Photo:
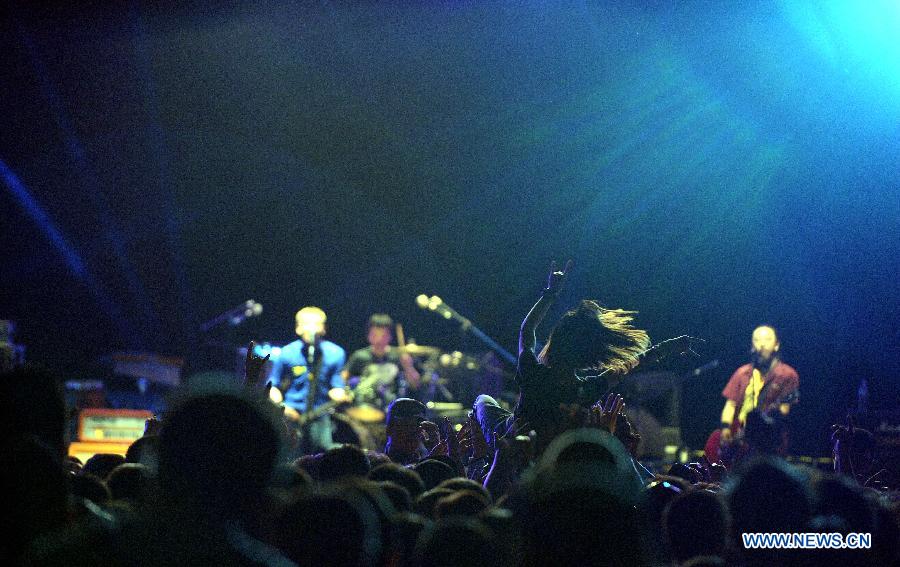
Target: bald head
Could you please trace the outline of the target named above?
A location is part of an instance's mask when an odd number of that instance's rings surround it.
[[[765,361],[770,360],[778,352],[780,345],[775,329],[767,325],[758,326],[753,332],[752,337],[752,350],[757,355],[760,360]]]
[[[302,337],[306,342],[312,342],[315,338],[324,334],[327,317],[325,313],[320,307],[308,306],[299,310],[296,315],[296,334]]]

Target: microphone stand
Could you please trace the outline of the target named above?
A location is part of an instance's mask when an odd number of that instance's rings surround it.
[[[220,314],[201,325],[201,330],[205,333],[218,326],[229,321],[232,325],[236,325],[248,318],[257,315],[261,312],[261,306],[252,299],[243,303]]]
[[[461,315],[437,296],[428,297],[423,295],[417,298],[417,304],[421,307],[436,312],[448,320],[452,319],[459,323],[461,329],[472,334],[491,349],[512,365],[516,365],[517,361],[516,357],[506,350],[490,337],[476,326],[467,318]]]

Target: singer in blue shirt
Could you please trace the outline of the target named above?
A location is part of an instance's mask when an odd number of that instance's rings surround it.
[[[304,452],[323,451],[335,446],[332,440],[332,425],[330,417],[327,413],[309,420],[308,403],[312,404],[313,412],[329,401],[329,389],[345,387],[341,372],[346,360],[346,354],[343,348],[322,338],[325,333],[326,314],[319,307],[305,307],[296,313],[296,332],[301,338],[283,347],[278,356],[273,357],[272,366],[268,381],[274,385],[269,394],[276,403],[283,403],[286,417],[302,424]],[[310,379],[316,382],[315,392],[310,391]]]

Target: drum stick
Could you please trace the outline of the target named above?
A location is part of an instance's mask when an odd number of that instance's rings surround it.
[[[396,333],[397,337],[398,345],[400,349],[405,349],[406,345],[404,333],[402,324],[398,323],[396,325]]]

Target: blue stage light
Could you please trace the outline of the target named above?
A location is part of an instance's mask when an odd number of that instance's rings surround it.
[[[86,283],[87,277],[87,271],[83,260],[74,248],[67,240],[12,169],[10,169],[4,161],[0,159],[0,171],[5,183],[19,204],[46,235],[50,241],[63,258],[71,271],[79,280]]]
[[[785,4],[786,13],[793,25],[803,33],[815,50],[838,70],[845,74],[850,84],[864,80],[870,90],[886,87],[900,90],[900,3],[896,0],[837,0],[822,3],[790,2]]]
[[[68,240],[41,206],[18,176],[4,161],[0,158],[0,175],[16,201],[47,237],[53,246],[63,258],[69,270],[78,281],[86,286],[106,316],[114,322],[122,336],[127,338],[130,345],[138,339],[135,330],[125,318],[120,307],[112,301],[102,285],[91,276],[86,264],[76,249]]]

